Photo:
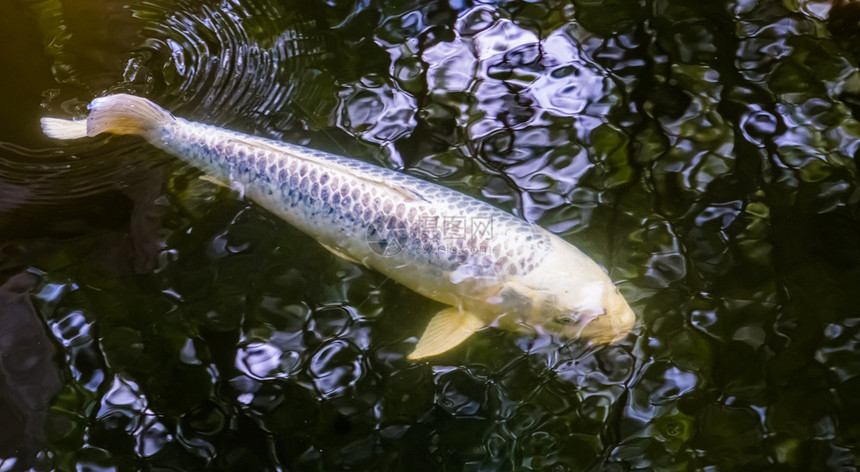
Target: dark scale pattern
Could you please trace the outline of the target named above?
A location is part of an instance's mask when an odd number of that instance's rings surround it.
[[[477,276],[525,274],[534,269],[546,254],[550,244],[536,244],[542,239],[548,243],[548,236],[542,230],[488,204],[446,188],[387,169],[347,158],[287,144],[253,138],[209,126],[178,120],[176,124],[165,128],[163,142],[166,149],[226,181],[231,182],[298,227],[333,245],[344,238],[368,239],[368,228],[372,226],[372,240],[387,243],[396,241],[399,247],[392,264],[408,264],[440,271],[452,271],[462,268]],[[359,245],[358,250],[374,251],[373,245]],[[253,148],[244,142],[249,139],[256,144]],[[360,259],[366,254],[353,254]]]

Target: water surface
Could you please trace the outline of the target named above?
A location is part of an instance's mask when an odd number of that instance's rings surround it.
[[[0,470],[389,470],[393,471],[856,470],[860,437],[860,309],[860,191],[857,186],[860,102],[858,4],[765,1],[703,2],[681,0],[537,2],[337,2],[254,0],[109,1],[11,0],[0,4],[0,339]],[[421,363],[405,359],[438,306],[378,274],[334,257],[308,237],[230,191],[199,179],[199,173],[132,137],[104,137],[72,143],[50,142],[37,129],[41,115],[82,117],[91,98],[119,91],[147,96],[180,116],[363,159],[463,191],[556,232],[606,267],[639,316],[636,328],[622,343],[601,347],[488,329],[448,353]]]

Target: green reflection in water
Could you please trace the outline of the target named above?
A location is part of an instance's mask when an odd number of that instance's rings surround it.
[[[857,186],[858,99],[856,4],[679,1],[467,4],[424,2],[398,4],[237,1],[62,2],[17,0],[0,4],[0,106],[0,353],[0,469],[31,465],[37,470],[277,470],[852,470],[857,464],[860,318],[853,295],[860,281],[860,193]],[[368,160],[467,192],[558,232],[608,268],[641,319],[633,335],[619,344],[598,349],[487,329],[459,348],[425,364],[404,358],[437,306],[372,272],[335,258],[307,237],[134,139],[102,139],[59,147],[41,137],[37,118],[47,114],[81,115],[92,96],[123,91],[147,95],[180,115]]]

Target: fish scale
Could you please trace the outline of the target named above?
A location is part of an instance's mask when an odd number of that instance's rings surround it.
[[[367,262],[369,266],[408,264],[415,270],[430,271],[434,276],[466,267],[476,276],[518,275],[533,270],[545,255],[549,244],[548,237],[541,229],[487,204],[446,188],[397,172],[332,154],[259,138],[248,144],[233,144],[232,139],[250,140],[247,136],[180,119],[163,127],[159,147],[199,167],[219,179],[246,189],[250,197],[270,211],[306,232],[317,235],[323,244],[342,251],[354,259]],[[472,221],[486,222],[495,233],[492,238],[452,237],[443,231],[428,231],[428,223],[435,217],[440,224],[457,219],[466,224]],[[351,174],[325,167],[312,161],[331,162],[357,173],[396,184],[409,192],[414,197],[412,201],[395,192],[386,192]],[[396,241],[400,248],[397,254],[387,254],[382,265],[375,250],[363,240],[355,244],[354,235],[366,235],[372,230],[380,241]],[[436,297],[436,293],[425,293],[424,285],[412,287],[427,296]],[[261,144],[269,149],[252,149],[252,144]],[[524,246],[545,249],[525,252]],[[435,283],[434,288],[456,289]]]
[[[433,317],[409,358],[421,358],[447,351],[487,325],[518,331],[544,331],[567,338],[582,337],[594,342],[612,342],[623,338],[631,329],[636,317],[605,272],[581,251],[548,231],[467,195],[399,172],[325,152],[243,134],[177,118],[145,98],[122,94],[95,99],[90,105],[90,114],[86,121],[42,118],[44,133],[58,139],[75,139],[105,133],[140,135],[154,145],[197,166],[214,179],[237,189],[244,195],[312,237],[335,254],[378,271],[421,294],[450,306]]]

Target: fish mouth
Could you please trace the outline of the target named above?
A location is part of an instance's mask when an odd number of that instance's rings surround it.
[[[574,323],[561,327],[546,323],[529,323],[514,313],[508,312],[498,316],[488,325],[496,328],[523,333],[545,333],[565,339],[580,339],[593,344],[610,344],[623,340],[631,331],[635,322],[635,314],[624,301],[622,309],[581,318]]]
[[[584,326],[580,333],[580,337],[587,339],[591,342],[597,344],[608,344],[617,342],[627,337],[631,330],[635,322],[635,315],[629,307],[619,313],[608,313],[594,319]]]

